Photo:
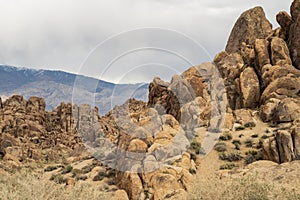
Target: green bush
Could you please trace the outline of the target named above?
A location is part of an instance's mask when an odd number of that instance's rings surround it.
[[[254,144],[253,139],[247,138],[249,139],[246,139],[245,143],[246,147],[250,147],[248,148],[253,147],[253,142]]]
[[[215,150],[219,152],[223,152],[227,150],[227,147],[225,142],[220,142],[216,144],[214,148]]]
[[[241,145],[241,141],[237,139],[236,139],[232,141],[232,144],[235,144],[233,145],[237,144]]]
[[[261,136],[261,139],[265,139],[269,138],[269,136],[265,134]]]
[[[225,133],[219,137],[219,140],[226,141],[233,139],[232,138],[232,134],[230,133]]]
[[[96,165],[89,165],[85,166],[81,169],[83,175],[84,174],[91,172],[92,170],[95,166]]]
[[[103,180],[106,176],[106,173],[104,172],[98,172],[98,173],[95,177],[94,175],[93,181],[99,181]]]
[[[45,168],[44,171],[44,172],[48,172],[53,171],[59,168],[59,166],[49,166]]]
[[[241,144],[235,143],[234,142],[235,148],[235,150],[241,150],[240,145]]]
[[[73,169],[72,172],[72,176],[73,178],[78,176],[78,175],[82,174],[82,170],[78,169]]]
[[[66,165],[68,166],[64,166],[62,170],[61,174],[66,174],[72,171],[73,167],[70,165]]]
[[[50,178],[51,181],[53,181],[58,184],[63,184],[67,182],[67,178],[66,180],[62,175],[56,174],[52,174],[52,176]]]
[[[195,152],[197,154],[203,153],[203,150],[200,143],[194,140],[190,143],[190,148],[189,146],[190,150],[191,150]]]
[[[225,164],[220,166],[220,170],[231,170],[235,168],[236,168],[240,167],[234,163],[227,163]]]
[[[221,160],[225,160],[230,162],[237,161],[241,160],[243,158],[240,153],[241,152],[234,152],[230,153],[223,153],[219,155],[219,157]]]
[[[261,152],[259,152],[255,150],[250,150],[245,153],[246,154],[245,161],[246,164],[250,164],[256,161],[261,160],[262,160],[262,156]]]

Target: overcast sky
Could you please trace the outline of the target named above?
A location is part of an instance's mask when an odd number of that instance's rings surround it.
[[[0,0],[0,63],[22,67],[49,69],[58,69],[75,73],[80,73],[118,83],[131,82],[149,82],[153,76],[159,76],[165,79],[169,79],[171,74],[180,73],[190,66],[209,61],[225,47],[230,31],[239,15],[244,11],[257,5],[261,5],[264,9],[268,18],[275,28],[277,26],[275,15],[282,10],[288,11],[292,0],[202,0]]]

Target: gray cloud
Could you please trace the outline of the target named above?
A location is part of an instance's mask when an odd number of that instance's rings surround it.
[[[120,59],[111,66],[109,70],[103,73],[106,63],[117,55],[122,53],[121,49],[137,47],[143,45],[153,45],[162,46],[182,53],[191,60],[193,64],[208,61],[218,52],[223,50],[232,27],[236,19],[244,10],[257,5],[263,6],[270,21],[276,26],[275,15],[281,10],[289,10],[290,1],[274,0],[270,1],[250,0],[164,0],[61,0],[29,0],[25,1],[17,0],[4,1],[0,0],[0,22],[1,26],[0,37],[0,63],[34,68],[60,69],[72,72],[84,74],[116,82],[130,82],[149,81],[154,74],[159,75],[168,80],[173,72],[180,73],[189,66],[183,60],[169,53],[150,50],[138,51]],[[159,27],[179,31],[191,37],[205,48],[197,48],[175,34],[169,34],[169,43],[164,43],[168,37],[168,33],[150,34],[128,36],[118,39],[95,51],[81,70],[80,67],[86,57],[96,45],[115,34],[142,27]],[[142,66],[133,70],[136,66]]]

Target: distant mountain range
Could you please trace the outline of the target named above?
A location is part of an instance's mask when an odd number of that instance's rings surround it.
[[[4,99],[14,94],[22,95],[26,98],[32,96],[36,96],[44,98],[46,102],[46,109],[50,110],[56,107],[62,102],[84,103],[88,103],[99,107],[100,114],[102,115],[106,113],[116,105],[122,104],[129,98],[135,98],[141,100],[146,100],[148,96],[148,84],[144,83],[136,84],[116,84],[85,76],[68,73],[63,71],[39,70],[24,68],[20,68],[4,65],[0,65],[0,96]]]

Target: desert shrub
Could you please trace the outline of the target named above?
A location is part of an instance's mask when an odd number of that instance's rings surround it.
[[[237,144],[241,145],[241,141],[237,139],[236,139],[232,141],[232,144]]]
[[[243,158],[240,153],[241,152],[234,152],[230,153],[223,153],[219,155],[219,157],[221,160],[225,160],[230,162],[237,161],[241,160]]]
[[[253,147],[253,139],[247,138],[249,139],[246,139],[245,143],[246,147],[250,147],[248,148]]]
[[[83,183],[79,184],[75,184],[75,186],[68,188],[65,187],[65,185],[57,184],[54,182],[44,179],[38,175],[33,172],[24,169],[20,171],[13,174],[1,174],[0,179],[0,199],[7,200],[11,199],[18,200],[22,200],[26,199],[35,200],[41,199],[50,200],[58,200],[65,199],[63,200],[84,199],[94,200],[103,199],[111,199],[111,193],[105,192],[96,184]]]
[[[264,140],[262,139],[260,139],[256,146],[257,149],[259,149],[263,147],[263,144]]]
[[[76,181],[81,180],[85,180],[89,178],[85,175],[79,174],[78,174],[75,178]]]
[[[226,151],[227,147],[225,143],[224,142],[220,142],[216,144],[214,148],[216,151],[221,152],[222,152]]]
[[[250,164],[256,161],[261,160],[262,160],[262,156],[261,152],[259,152],[255,150],[250,150],[245,153],[246,154],[245,161],[246,164]]]
[[[107,175],[105,175],[109,178],[114,178],[116,175],[116,171],[113,169],[111,169],[107,171]]]
[[[225,164],[220,166],[220,170],[231,170],[235,168],[236,168],[240,167],[236,164],[234,163],[229,163],[231,162]]]
[[[115,184],[115,180],[113,179],[109,179],[107,182],[108,185],[114,185]]]
[[[188,199],[192,200],[242,200],[293,200],[300,199],[299,185],[285,184],[271,180],[263,180],[256,175],[244,175],[246,176],[230,177],[232,176],[221,178],[217,176],[211,178],[209,182],[205,179],[197,181],[192,187],[191,192],[187,195],[189,195]]]
[[[56,174],[52,174],[49,180],[53,181],[55,179],[57,175]]]
[[[66,174],[72,171],[73,167],[70,165],[66,165],[68,166],[64,166],[61,172],[62,174]]]
[[[48,172],[53,171],[59,168],[61,166],[56,166],[58,165],[54,166],[47,166],[44,170],[44,172]]]
[[[78,175],[82,174],[82,170],[78,169],[73,169],[72,172],[72,176],[73,178],[78,176]]]
[[[51,181],[53,181],[58,184],[63,184],[67,182],[67,178],[66,180],[62,175],[58,174],[52,174],[52,176],[50,178]]]
[[[269,138],[269,136],[265,134],[261,136],[261,139],[265,139]]]
[[[271,133],[273,131],[269,128],[268,127],[265,131],[265,133]]]
[[[254,138],[258,138],[259,135],[257,134],[252,134],[251,137]]]
[[[105,172],[101,172],[101,171],[97,173],[98,174],[94,176],[93,181],[99,181],[103,180],[106,176],[106,173]]]
[[[219,137],[219,140],[226,141],[233,139],[232,138],[232,134],[230,133],[225,133]]]
[[[190,172],[188,173],[195,174],[197,173],[195,169],[190,168],[189,171]]]
[[[189,149],[193,151],[197,154],[203,153],[203,150],[200,143],[194,140],[190,143],[190,148]]]
[[[246,155],[245,160],[245,164],[247,164],[247,165],[252,163],[256,161],[255,157],[253,155],[249,154],[250,155]]]
[[[240,145],[241,144],[235,143],[234,142],[235,148],[235,150],[241,150]]]
[[[88,166],[84,166],[81,170],[82,174],[85,174],[91,172],[92,170],[95,166],[96,165],[86,165]]]

